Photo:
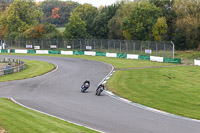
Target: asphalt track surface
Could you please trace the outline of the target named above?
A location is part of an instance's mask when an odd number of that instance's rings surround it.
[[[103,93],[102,96],[95,96],[95,90],[97,86],[107,74],[111,71],[112,67],[109,65],[104,63],[93,61],[78,59],[56,57],[34,56],[7,56],[1,55],[0,58],[9,57],[9,58],[26,59],[44,61],[58,65],[58,69],[51,73],[33,78],[15,81],[3,82],[0,83],[0,97],[7,97],[15,99],[18,102],[24,105],[55,116],[86,126],[105,132],[112,133],[200,133],[200,123],[198,122],[182,119],[157,113],[153,112],[130,105],[115,99]],[[91,86],[86,93],[80,93],[80,87],[83,81],[88,78],[91,80]]]

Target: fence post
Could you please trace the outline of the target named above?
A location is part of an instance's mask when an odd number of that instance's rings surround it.
[[[142,40],[141,42],[141,56],[142,54]]]
[[[20,48],[20,40],[18,40],[18,48]]]
[[[165,53],[166,47],[165,49],[166,46],[164,42],[164,56],[165,58]]]
[[[12,47],[12,43],[13,43],[11,39],[11,49]]]
[[[74,40],[72,40],[72,45],[74,51]]]
[[[96,47],[95,41],[94,39],[94,52],[95,50],[95,45]]]
[[[107,40],[108,44],[108,51],[109,53],[109,48],[110,44],[109,46],[109,40]]]
[[[57,40],[57,50],[58,48],[58,38]]]
[[[135,53],[135,42],[133,40],[133,53]]]
[[[120,55],[121,53],[121,40],[119,40],[120,42]]]
[[[127,41],[125,41],[126,47],[126,54],[128,54],[128,45]]]
[[[156,43],[156,57],[157,55],[157,41]]]
[[[34,41],[34,47],[35,45],[35,39]]]
[[[175,47],[174,43],[171,41],[173,48],[173,53],[172,54],[174,60],[174,55]]]
[[[102,40],[100,40],[101,42],[101,52],[102,50]]]
[[[114,52],[115,50],[115,46],[116,48],[115,44],[115,40],[113,40],[114,44]]]
[[[80,43],[80,51],[82,48],[81,40],[79,41]]]
[[[66,43],[64,39],[63,48],[66,49]]]

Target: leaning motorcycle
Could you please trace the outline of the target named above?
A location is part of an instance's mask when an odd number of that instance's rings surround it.
[[[103,92],[104,88],[104,85],[99,85],[97,89],[96,88],[96,93],[94,93],[98,96],[101,96],[99,95]]]
[[[83,93],[89,88],[89,84],[87,83],[85,83],[85,84],[81,86],[81,92],[83,92]]]

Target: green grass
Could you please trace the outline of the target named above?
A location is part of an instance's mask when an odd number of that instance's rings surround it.
[[[2,76],[0,78],[0,82],[6,81],[17,80],[28,78],[30,78],[44,74],[54,69],[56,67],[52,64],[48,63],[39,61],[29,60],[22,60],[26,62],[26,69],[20,72],[8,75]]]
[[[65,29],[65,27],[60,27],[56,28],[60,33],[63,33]]]
[[[56,118],[50,117],[34,111],[29,110],[18,105],[8,100],[9,99],[0,98],[0,124],[2,128],[9,132],[14,133],[91,133],[96,132],[89,129],[79,126],[60,120]]]
[[[200,52],[198,51],[176,51],[175,53],[175,57],[178,58],[182,58],[182,62],[186,64],[193,64],[194,63],[194,59],[200,59]]]
[[[178,66],[180,67],[161,68],[130,70],[120,71],[116,71],[115,73],[106,85],[108,89],[117,94],[134,102],[142,104],[151,107],[168,112],[175,114],[193,118],[200,119],[200,68],[197,66]]]

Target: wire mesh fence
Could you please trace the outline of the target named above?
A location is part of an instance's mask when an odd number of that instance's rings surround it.
[[[174,46],[173,42],[164,42],[148,41],[144,41],[124,40],[109,40],[103,39],[105,40],[95,39],[71,39],[67,40],[5,40],[7,48],[12,49],[22,49],[26,48],[33,49],[37,49],[56,50],[60,50],[87,51],[94,51],[115,53],[128,54],[129,54],[152,55],[165,57],[174,58]]]

